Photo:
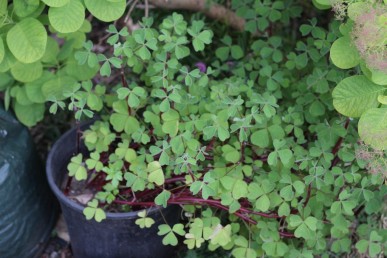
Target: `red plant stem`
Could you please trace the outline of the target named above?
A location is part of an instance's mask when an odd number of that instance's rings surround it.
[[[340,160],[337,155],[337,153],[339,150],[343,141],[343,137],[340,137],[337,141],[335,145],[332,150],[332,154],[335,156],[331,163],[331,167],[330,168],[334,167],[339,161]],[[346,129],[348,129],[349,124],[350,120],[351,119],[347,118],[344,127]]]
[[[240,162],[243,163],[245,159],[245,151],[246,143],[244,140],[241,145],[241,155]]]
[[[293,238],[296,236],[292,233],[288,232],[279,231],[279,235],[285,238]]]
[[[72,177],[70,175],[67,180],[66,185],[64,192],[65,195],[68,195],[69,193],[72,181]]]
[[[216,200],[212,200],[208,199],[208,200],[198,198],[190,197],[181,197],[173,198],[173,197],[166,202],[169,204],[176,204],[180,205],[185,204],[204,204],[227,211],[229,210],[227,206],[222,205],[220,201]],[[258,221],[252,220],[249,216],[244,214],[252,214],[257,215],[268,218],[279,218],[279,216],[275,214],[272,215],[264,213],[251,211],[245,208],[242,208],[233,214],[246,222],[256,225]],[[141,206],[150,207],[157,205],[153,202],[135,202],[131,201],[115,200],[114,202],[119,204],[123,204],[135,206]],[[279,231],[279,236],[287,238],[293,238],[294,234],[292,233]]]
[[[305,202],[303,206],[305,208],[307,205],[310,199],[311,193],[311,189],[312,187],[311,182],[308,186],[307,190],[307,194]]]
[[[213,137],[210,142],[206,147],[206,151],[209,151],[213,149],[213,146],[216,140],[216,139],[217,138]]]
[[[259,156],[255,154],[253,158],[253,160],[259,160],[263,162],[267,162],[268,156],[269,155],[265,155]]]
[[[121,80],[122,84],[125,88],[129,88],[129,87],[125,78],[125,76],[123,68],[121,68]]]
[[[167,184],[177,182],[181,182],[185,180],[185,177],[173,177],[165,180],[165,184]]]
[[[332,150],[332,154],[335,155],[336,155],[341,146],[341,145],[343,141],[343,137],[340,137],[337,141],[335,145]],[[348,129],[349,124],[350,120],[351,119],[347,118],[344,126],[345,129]]]
[[[97,174],[95,177],[90,180],[89,178],[89,181],[86,186],[86,188],[90,188],[93,184],[94,186],[98,180],[98,179],[101,175],[102,174]],[[92,173],[96,173],[95,168],[91,173],[92,175]]]
[[[167,179],[165,179],[165,183],[166,185],[178,182],[182,182],[186,179],[185,178],[184,176],[176,176],[178,177],[174,177]],[[155,194],[156,193],[161,191],[161,189],[153,189],[149,190],[146,190],[139,193],[138,198],[144,196],[151,196]],[[132,192],[131,188],[123,188],[121,194],[125,194],[132,193]],[[172,189],[171,191],[173,192]]]
[[[80,140],[82,133],[80,127],[80,123],[77,119],[76,122],[76,145],[77,153],[80,153]]]
[[[211,206],[222,209],[228,211],[229,209],[228,207],[221,204],[221,201],[217,200],[207,199],[198,198],[190,196],[185,196],[181,197],[172,197],[168,200],[167,204],[199,204],[203,205],[203,204]],[[279,218],[281,217],[276,214],[271,214],[260,212],[253,211],[242,207],[237,211],[238,213],[242,212],[244,213],[256,215],[267,218]],[[125,204],[135,206],[154,206],[157,205],[153,202],[143,202],[133,201],[115,200],[114,202],[121,204]]]

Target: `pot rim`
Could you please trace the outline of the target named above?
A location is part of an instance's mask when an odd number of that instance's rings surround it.
[[[58,186],[55,182],[53,177],[54,171],[54,154],[59,151],[60,152],[62,144],[66,143],[68,139],[66,139],[78,129],[74,127],[67,131],[61,136],[57,140],[54,144],[49,152],[47,159],[46,166],[46,174],[49,186],[52,191],[60,202],[69,207],[83,214],[83,209],[86,207],[68,198]],[[130,217],[137,217],[138,212],[144,210],[144,209],[138,211],[122,212],[117,212],[117,213],[105,211],[106,219],[122,219]],[[156,212],[162,210],[162,207],[156,205],[146,209],[148,215],[154,214]],[[90,126],[96,120],[94,120],[83,123],[80,127],[86,128]]]

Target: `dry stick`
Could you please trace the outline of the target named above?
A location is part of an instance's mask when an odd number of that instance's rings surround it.
[[[138,0],[135,0],[131,5],[127,14],[124,19],[124,23],[126,24],[127,23],[134,8],[138,2]],[[131,2],[130,0],[128,3],[128,5],[130,1]]]
[[[208,4],[206,0],[167,0],[169,1],[163,0],[148,0],[150,4],[163,9],[168,9],[172,10],[177,9],[194,11],[203,13],[207,16],[215,20],[218,20],[224,23],[228,24],[233,28],[239,31],[244,31],[245,20],[237,15],[232,11],[228,9],[222,5],[212,3]]]
[[[145,17],[148,17],[149,15],[149,5],[148,0],[145,0]]]

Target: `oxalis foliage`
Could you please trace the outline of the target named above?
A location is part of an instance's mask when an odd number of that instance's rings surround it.
[[[145,209],[152,206],[182,205],[184,212],[181,223],[159,225],[159,233],[163,238],[163,243],[173,245],[183,244],[192,250],[207,243],[210,250],[225,249],[234,257],[323,257],[364,254],[372,257],[383,256],[386,248],[385,213],[386,186],[383,169],[368,171],[371,165],[366,154],[372,153],[359,143],[356,122],[338,114],[332,100],[332,89],[345,78],[353,75],[353,71],[343,70],[331,64],[329,54],[332,44],[341,38],[343,25],[337,20],[321,28],[317,17],[304,22],[300,16],[311,11],[311,6],[302,8],[298,1],[232,1],[231,8],[246,20],[245,32],[238,34],[219,28],[196,15],[190,18],[176,13],[155,20],[148,18],[141,21],[140,28],[130,33],[123,27],[109,25],[105,52],[96,52],[95,42],[85,41],[68,55],[78,67],[100,72],[96,77],[83,78],[47,95],[52,114],[63,108],[74,111],[77,120],[99,114],[99,120],[83,133],[82,139],[89,150],[89,155],[76,154],[68,165],[69,174],[97,192],[84,210],[85,218],[103,221],[106,212],[119,207],[122,212],[132,208],[138,211],[137,225],[141,228],[153,227],[154,222]],[[383,152],[379,151],[374,157],[383,166]],[[335,64],[335,57],[331,49],[330,57]],[[104,84],[106,77],[116,79]],[[83,74],[83,70],[76,70],[77,77]]]

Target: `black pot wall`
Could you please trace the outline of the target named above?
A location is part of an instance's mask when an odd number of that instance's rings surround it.
[[[67,198],[60,188],[64,179],[67,165],[72,156],[77,152],[76,144],[77,134],[75,128],[64,134],[55,144],[49,154],[46,168],[49,184],[60,203],[65,220],[68,227],[72,249],[75,258],[137,258],[174,257],[174,248],[170,246],[163,246],[161,237],[157,235],[158,229],[158,225],[165,223],[158,208],[152,208],[148,210],[149,216],[153,218],[156,222],[150,229],[142,229],[134,222],[138,218],[137,212],[119,213],[107,213],[107,218],[99,223],[94,220],[87,220],[83,214],[83,206]],[[177,206],[171,206],[166,209],[161,210],[168,223],[172,224],[179,221],[180,213],[180,208]],[[81,146],[81,151],[85,153],[85,148]],[[88,128],[88,125],[84,125],[82,129]]]
[[[56,201],[49,188],[46,179],[43,166],[38,156],[31,138],[28,129],[21,125],[10,113],[5,111],[0,104],[0,257],[5,258],[24,258],[39,257],[42,251],[56,221],[59,206]]]

